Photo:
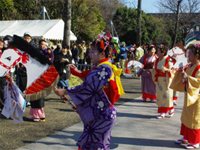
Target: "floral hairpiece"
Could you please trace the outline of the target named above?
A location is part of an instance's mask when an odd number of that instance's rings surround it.
[[[159,46],[160,49],[163,49],[164,47],[163,43],[162,45],[161,43]]]
[[[197,53],[198,54],[199,54],[200,48],[200,44],[196,44],[193,46],[195,46]]]
[[[99,41],[100,43],[100,48],[103,49],[103,53],[109,45],[111,43],[107,40],[105,39],[107,39],[105,33],[103,32],[99,34],[96,40],[96,44],[95,47]],[[105,46],[104,41],[106,41],[106,45]]]
[[[151,46],[150,44],[150,47],[154,47],[156,46],[152,44]]]

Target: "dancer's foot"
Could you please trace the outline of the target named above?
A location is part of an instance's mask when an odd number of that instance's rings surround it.
[[[158,119],[160,119],[165,117],[165,113],[161,113],[161,114],[155,117]]]
[[[156,100],[155,99],[151,99],[150,102],[152,103],[156,103]]]
[[[189,142],[183,138],[173,141],[177,144],[187,144]]]
[[[199,144],[189,144],[184,147],[187,149],[195,149],[199,148]]]
[[[173,116],[174,114],[174,109],[173,109],[168,112],[169,116],[169,118]]]
[[[144,98],[143,97],[142,102],[146,102],[146,98]]]
[[[173,102],[173,103],[176,107],[178,105],[175,99]]]

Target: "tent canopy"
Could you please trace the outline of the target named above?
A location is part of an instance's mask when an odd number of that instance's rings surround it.
[[[0,37],[5,37],[3,36],[9,35],[13,36],[15,34],[19,36],[23,36],[25,32],[28,32],[32,37],[33,38],[39,38],[53,40],[63,40],[64,30],[64,21],[61,19],[58,19],[54,20],[23,20],[5,21],[0,21]],[[76,41],[77,39],[77,38],[71,30],[70,32],[70,41]]]

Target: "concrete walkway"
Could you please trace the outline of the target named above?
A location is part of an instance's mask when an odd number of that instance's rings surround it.
[[[157,111],[157,106],[155,103],[145,102],[141,102],[141,98],[138,98],[117,107],[118,113],[116,124],[114,129],[113,129],[111,141],[111,150],[168,150],[183,149],[184,147],[174,143],[174,140],[180,138],[179,131],[180,133],[180,117],[182,109],[183,101],[183,93],[179,93],[178,106],[175,106],[175,115],[171,118],[156,119]],[[47,137],[41,139],[31,144],[22,147],[16,150],[77,150],[76,142],[82,131],[82,123],[79,123],[72,126]]]

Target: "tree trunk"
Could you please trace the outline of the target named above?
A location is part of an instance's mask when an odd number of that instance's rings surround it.
[[[3,20],[3,13],[1,9],[0,10],[0,20]]]
[[[71,23],[71,9],[72,5],[71,7],[72,0],[65,0],[63,15],[64,25],[64,31],[63,44],[66,44],[70,46],[70,39]]]
[[[141,46],[141,4],[142,0],[138,0],[138,5],[137,12],[138,10],[137,23],[137,45],[140,46]]]
[[[176,44],[177,32],[179,19],[179,13],[180,5],[182,1],[183,0],[179,0],[177,6],[177,11],[176,18],[175,31],[173,43],[172,47]]]

